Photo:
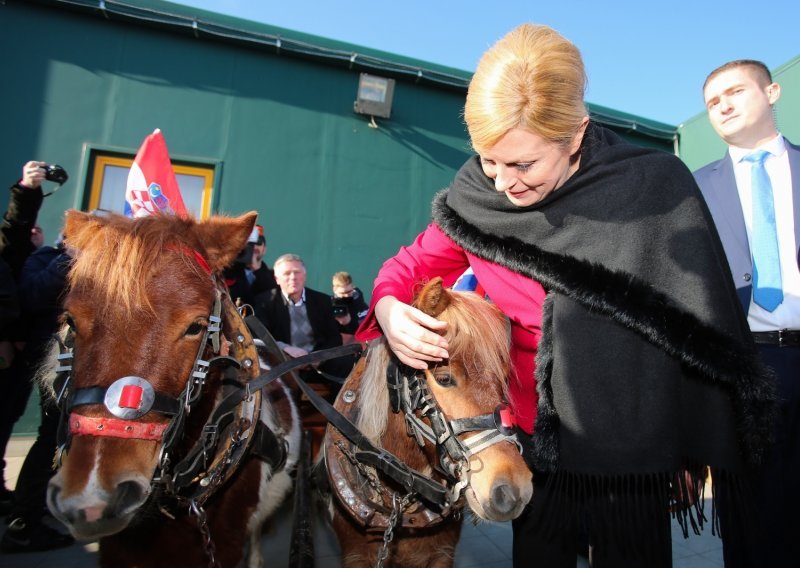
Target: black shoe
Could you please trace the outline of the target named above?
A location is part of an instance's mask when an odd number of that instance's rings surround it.
[[[8,553],[43,551],[66,547],[74,543],[74,539],[69,535],[63,534],[40,522],[28,524],[20,517],[15,517],[9,524],[0,542],[0,551]]]

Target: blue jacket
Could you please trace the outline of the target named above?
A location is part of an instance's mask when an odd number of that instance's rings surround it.
[[[711,163],[694,172],[694,176],[702,192],[715,223],[730,267],[739,298],[746,314],[749,308],[752,292],[752,277],[753,269],[751,252],[749,246],[744,218],[735,180],[733,164],[730,154],[726,154],[722,159]],[[796,243],[800,246],[800,168],[800,147],[791,144],[787,139],[786,143],[791,173],[795,223],[794,223]]]

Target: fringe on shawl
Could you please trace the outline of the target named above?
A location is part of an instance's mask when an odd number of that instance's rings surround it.
[[[590,544],[599,548],[618,551],[623,556],[647,558],[651,551],[668,547],[672,537],[669,520],[676,520],[685,539],[709,528],[714,535],[739,541],[753,539],[756,530],[754,502],[750,487],[741,476],[717,470],[711,476],[711,496],[706,491],[709,469],[702,466],[691,466],[682,471],[646,474],[606,476],[567,472],[541,473],[534,472],[534,500],[539,499],[537,516],[531,520],[533,530],[540,531],[547,540],[563,539],[565,534],[588,534]]]

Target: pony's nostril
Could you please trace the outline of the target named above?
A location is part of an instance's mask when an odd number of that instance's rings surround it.
[[[51,482],[47,488],[46,499],[46,503],[50,511],[54,516],[58,517],[60,513],[60,509],[58,505],[58,497],[61,491],[59,487]]]
[[[136,481],[124,481],[117,486],[113,497],[110,501],[108,508],[110,515],[116,517],[125,515],[131,510],[138,508],[142,503],[145,497],[146,488]]]
[[[516,507],[519,500],[519,495],[514,486],[504,482],[499,482],[493,486],[491,497],[492,496],[491,502],[493,507],[499,514],[504,515],[510,514]]]

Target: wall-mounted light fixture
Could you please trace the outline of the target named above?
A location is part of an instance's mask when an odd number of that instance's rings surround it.
[[[357,95],[357,99],[354,103],[354,112],[361,114],[386,118],[390,118],[395,81],[396,80],[362,73],[360,75]]]

